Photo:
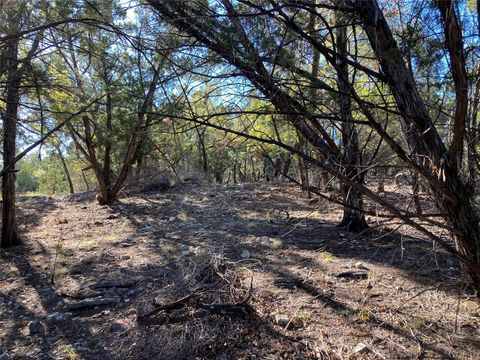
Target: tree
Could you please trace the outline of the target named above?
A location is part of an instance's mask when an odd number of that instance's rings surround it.
[[[236,67],[251,84],[271,102],[277,110],[281,112],[304,138],[316,149],[322,153],[326,163],[336,164],[341,156],[341,152],[334,139],[318,119],[316,115],[308,110],[304,98],[299,98],[291,90],[282,88],[279,80],[273,76],[274,71],[268,68],[261,54],[266,51],[247,34],[246,25],[242,24],[242,18],[229,0],[225,0],[221,2],[227,14],[228,21],[219,21],[214,10],[209,8],[207,4],[194,2],[188,6],[171,1],[164,2],[152,0],[149,3],[166,19],[179,29],[193,37],[222,58],[231,65]],[[353,230],[362,230],[366,224],[362,215],[358,220],[349,218],[362,212],[362,202],[352,195],[348,200],[355,203],[356,212],[346,211],[347,219],[342,224],[348,226]],[[289,68],[288,56],[281,52],[273,66],[274,70],[276,66]],[[315,85],[321,88],[333,91],[331,86],[317,79]],[[211,14],[206,20],[199,21],[199,12]],[[343,170],[339,168],[333,169],[329,170],[338,177]],[[352,160],[350,156],[344,160]],[[218,33],[225,34],[219,37]],[[348,172],[341,176],[346,177]]]
[[[0,75],[5,74],[5,85],[3,91],[3,96],[5,103],[5,108],[1,112],[3,124],[3,161],[4,167],[9,166],[8,170],[2,174],[2,198],[3,202],[2,213],[2,229],[0,246],[4,248],[18,245],[20,241],[17,228],[15,202],[16,197],[15,192],[16,174],[15,167],[17,126],[20,103],[22,81],[26,75],[33,57],[39,45],[41,34],[39,32],[31,42],[25,57],[20,59],[20,39],[16,37],[11,38],[6,41],[1,52],[1,68]],[[11,2],[4,5],[5,10],[0,21],[6,25],[8,33],[14,34],[19,32],[27,15],[28,7],[25,1]]]
[[[303,157],[323,167],[341,181],[345,196],[347,192],[366,195],[407,224],[431,237],[464,264],[475,288],[480,289],[480,228],[474,203],[473,178],[463,171],[465,164],[463,154],[468,124],[473,122],[468,118],[468,77],[461,25],[453,1],[438,1],[436,5],[441,22],[432,26],[443,26],[449,67],[443,62],[443,69],[450,70],[453,80],[453,89],[444,89],[445,93],[454,98],[450,145],[446,146],[445,126],[434,123],[420,94],[411,70],[406,66],[404,54],[398,46],[382,9],[376,0],[336,3],[259,1],[242,0],[234,4],[227,0],[221,1],[222,6],[199,1],[181,5],[173,1],[148,0],[149,4],[165,19],[178,29],[194,38],[211,52],[216,54],[230,66],[234,67],[267,99],[284,115],[297,130],[326,159],[323,163],[302,153]],[[413,219],[419,217],[426,223],[444,227],[441,223],[422,215],[399,208],[364,185],[362,179],[364,172],[360,169],[359,146],[354,124],[368,127],[376,133],[375,137],[389,146],[396,158],[421,176],[428,184],[455,242],[455,247]],[[292,62],[285,54],[282,42],[265,44],[255,36],[255,29],[277,24],[274,28],[298,48],[304,43],[320,52],[327,70],[315,77],[308,71]],[[306,98],[298,95],[302,79],[307,79],[319,89],[338,97],[341,111],[340,118],[331,113],[320,115],[331,119],[334,129],[341,132],[345,149],[338,146],[337,140],[318,119],[318,115],[305,106]],[[350,23],[337,27],[337,40],[334,36],[332,17],[317,15],[316,19],[324,25],[323,38],[309,32],[306,14],[319,14],[322,10],[338,12],[338,16],[350,19]],[[356,26],[354,20],[359,22],[368,39],[368,44],[355,35],[355,55],[347,53],[344,28]],[[360,96],[362,85],[375,88],[379,95],[374,101]],[[387,127],[393,120],[399,120],[406,145],[392,132],[397,127]],[[337,80],[337,89],[329,83],[326,71],[333,71]],[[356,105],[356,117],[352,118],[350,101]],[[361,207],[361,200],[356,205],[344,204],[356,210]],[[300,152],[283,144],[279,144],[295,152]],[[349,68],[353,70],[354,76],[349,77]],[[450,109],[444,108],[437,111],[444,113]],[[369,55],[369,49],[373,50],[374,58]],[[391,120],[385,124],[384,116]],[[381,72],[374,69],[379,64]],[[257,138],[262,141],[274,142],[270,140]],[[473,44],[472,49],[476,51],[477,45]]]

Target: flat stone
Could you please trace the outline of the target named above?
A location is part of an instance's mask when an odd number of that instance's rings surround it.
[[[369,268],[368,268],[361,262],[357,262],[356,264],[355,262],[355,266],[354,264],[355,268],[357,268],[363,270],[369,270]]]
[[[369,349],[367,345],[363,343],[358,343],[355,348],[354,351],[356,353],[362,354],[367,352]]]
[[[29,330],[29,334],[30,336],[34,336],[36,335],[42,337],[45,335],[45,328],[43,324],[39,321],[31,321],[28,325]]]
[[[346,280],[363,280],[368,279],[368,274],[367,272],[353,271],[347,271],[337,274],[336,277],[338,278]]]
[[[284,327],[288,325],[290,321],[289,317],[287,315],[283,314],[276,314],[275,317],[275,322],[279,325]]]
[[[250,258],[250,252],[248,250],[244,250],[241,254],[240,256],[244,259],[246,259]]]

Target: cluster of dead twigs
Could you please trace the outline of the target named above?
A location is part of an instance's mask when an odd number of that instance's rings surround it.
[[[253,282],[253,277],[246,268],[240,268],[234,263],[225,259],[222,255],[209,254],[203,262],[195,264],[189,269],[181,271],[170,281],[170,285],[165,287],[159,295],[153,296],[149,310],[138,315],[137,319],[140,323],[160,325],[165,324],[183,322],[189,319],[213,315],[246,317],[254,312],[249,303],[252,294]]]

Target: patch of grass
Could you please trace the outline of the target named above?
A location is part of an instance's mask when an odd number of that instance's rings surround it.
[[[188,221],[189,219],[188,214],[185,212],[182,212],[178,213],[176,217],[177,217],[178,220],[184,221]]]
[[[67,345],[65,349],[65,354],[69,360],[79,360],[80,358],[80,357],[77,353],[75,348],[73,346],[69,345]]]
[[[370,315],[371,315],[370,311],[369,311],[365,309],[361,309],[358,313],[358,319],[361,321],[368,321],[370,319]]]
[[[332,262],[336,260],[335,256],[329,252],[324,252],[323,251],[322,256],[323,261],[328,262],[328,263]]]

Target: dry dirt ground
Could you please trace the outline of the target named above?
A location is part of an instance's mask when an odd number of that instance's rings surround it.
[[[19,198],[19,220],[24,246],[0,253],[0,359],[378,359],[480,359],[480,312],[478,302],[463,289],[458,264],[427,240],[401,227],[396,232],[374,229],[358,236],[334,227],[340,216],[339,208],[318,199],[309,200],[294,186],[269,184],[213,185],[192,183],[178,186],[163,193],[138,193],[125,196],[111,207],[96,205],[93,194],[81,194],[60,199],[37,197]],[[398,199],[397,189],[390,189],[392,198]],[[378,219],[372,217],[368,221],[374,225]]]

